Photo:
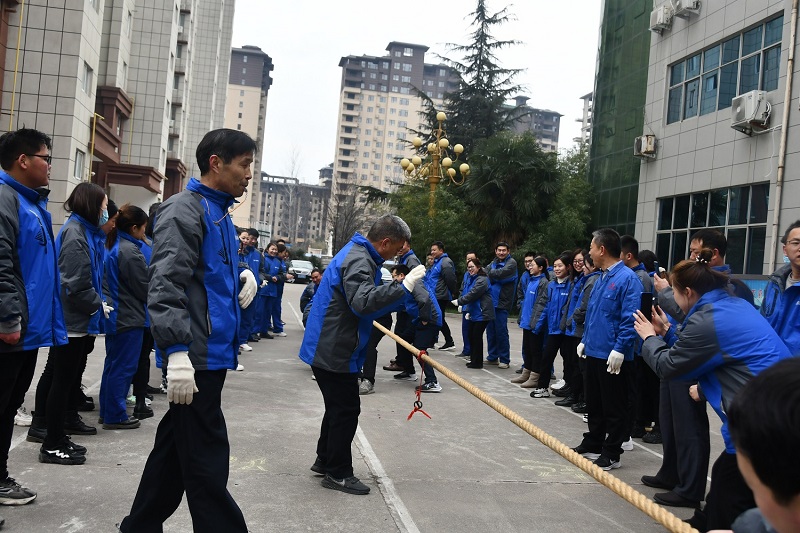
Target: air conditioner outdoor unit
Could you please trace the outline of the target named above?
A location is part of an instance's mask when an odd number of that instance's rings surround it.
[[[655,135],[646,135],[635,137],[634,146],[634,156],[646,159],[654,159],[656,156],[656,139]]]
[[[671,28],[673,13],[672,7],[667,3],[659,6],[651,12],[649,30],[660,34],[663,30]]]
[[[674,0],[673,4],[674,8],[674,16],[682,18],[689,18],[690,15],[699,13],[700,7],[700,0]]]
[[[736,130],[749,135],[763,131],[767,129],[771,112],[771,106],[766,99],[766,93],[762,91],[754,90],[736,97],[732,101],[732,118],[731,127]]]

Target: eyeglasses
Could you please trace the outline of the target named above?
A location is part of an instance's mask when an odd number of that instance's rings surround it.
[[[800,240],[791,240],[786,242],[786,246],[789,246],[795,248],[800,247]]]
[[[43,159],[49,165],[51,165],[52,160],[52,156],[51,155],[33,154],[22,154],[31,157],[38,157]]]
[[[531,263],[535,260],[531,259],[524,259],[524,262],[527,263]]]
[[[582,259],[576,259],[572,261],[574,262],[572,263],[579,264],[583,264],[585,261]]]

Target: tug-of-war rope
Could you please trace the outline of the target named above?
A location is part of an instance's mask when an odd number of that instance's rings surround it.
[[[372,322],[374,326],[402,346],[418,359],[421,364],[429,364],[438,372],[442,374],[506,418],[524,431],[605,486],[673,533],[697,533],[697,530],[623,481],[603,470],[587,459],[578,454],[559,440],[553,437],[483,391],[433,359],[423,350],[418,349],[377,322]],[[428,414],[422,411],[419,388],[413,410],[409,416],[409,420],[417,412],[421,412],[430,419]]]

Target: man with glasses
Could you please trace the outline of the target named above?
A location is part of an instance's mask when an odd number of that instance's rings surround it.
[[[761,308],[762,314],[769,322],[786,344],[790,351],[795,356],[800,355],[800,328],[796,327],[800,319],[800,219],[787,228],[781,240],[783,247],[784,256],[788,259],[788,263],[778,268],[771,276],[766,290]]]
[[[15,416],[32,381],[39,348],[67,344],[67,336],[59,295],[60,287],[50,212],[46,208],[50,169],[51,138],[35,129],[22,129],[0,135],[0,228],[0,458],[0,505],[21,505],[33,501],[38,493],[21,486],[9,475],[7,464]]]

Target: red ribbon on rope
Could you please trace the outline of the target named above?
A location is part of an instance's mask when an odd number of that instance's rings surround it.
[[[420,385],[416,389],[416,400],[413,404],[414,407],[411,413],[408,415],[407,420],[411,420],[411,419],[415,413],[419,412],[428,418],[432,420],[431,416],[422,409],[423,405],[421,401],[421,390],[423,382],[424,370],[424,362],[421,357],[423,354],[427,355],[426,350],[420,350],[419,354],[416,356],[419,362],[421,367],[420,378]]]

